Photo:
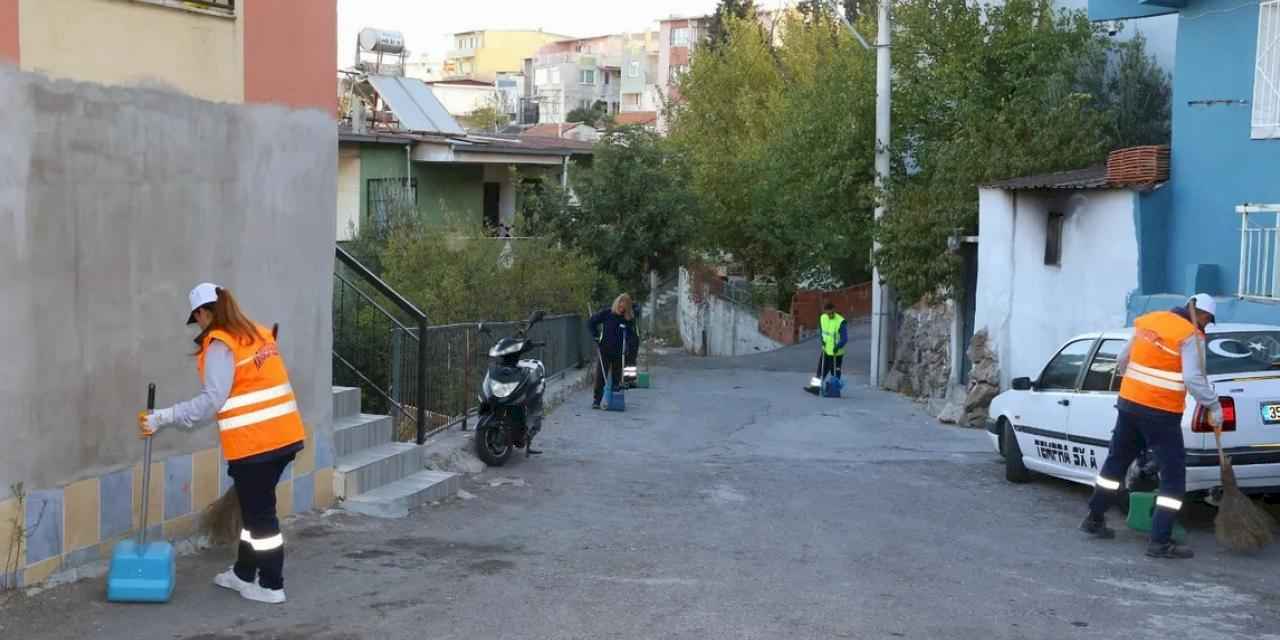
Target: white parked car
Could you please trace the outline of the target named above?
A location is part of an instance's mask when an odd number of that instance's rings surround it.
[[[1108,453],[1121,378],[1115,374],[1117,358],[1133,332],[1129,330],[1081,335],[1067,342],[1035,378],[1014,379],[1011,389],[993,399],[988,430],[993,445],[1005,458],[1007,480],[1026,483],[1033,471],[1091,486]],[[1212,324],[1207,331],[1206,371],[1221,399],[1224,415],[1223,447],[1230,458],[1241,487],[1246,493],[1280,494],[1280,325]],[[1189,396],[1182,424],[1187,456],[1187,493],[1193,497],[1203,497],[1220,486],[1220,473],[1213,431]]]

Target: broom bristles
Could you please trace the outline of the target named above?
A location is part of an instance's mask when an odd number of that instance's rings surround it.
[[[239,541],[242,527],[241,510],[236,489],[232,486],[206,509],[203,519],[203,527],[207,532],[212,543],[216,545],[230,545]]]
[[[1223,493],[1215,521],[1215,531],[1218,541],[1229,549],[1239,552],[1256,552],[1272,542],[1274,522],[1270,515],[1263,511],[1239,489],[1229,457],[1224,459],[1221,468],[1223,487]]]

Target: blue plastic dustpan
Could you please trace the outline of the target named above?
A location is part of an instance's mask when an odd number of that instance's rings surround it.
[[[841,392],[844,386],[842,379],[833,376],[825,379],[823,386],[823,396],[830,398],[837,398],[841,397]]]
[[[141,503],[142,521],[137,540],[128,540],[118,543],[113,550],[107,581],[107,599],[113,602],[166,602],[170,600],[175,586],[175,551],[170,543],[163,541],[147,543],[146,537],[149,496],[149,484],[151,465],[152,438],[146,438],[145,445]],[[155,384],[150,384],[148,391],[148,410],[154,410]]]
[[[621,412],[625,412],[625,393],[620,389],[613,389],[611,385],[606,385],[604,392],[605,407],[607,411]]]

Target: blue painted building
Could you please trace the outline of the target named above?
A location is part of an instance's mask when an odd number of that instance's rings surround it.
[[[1220,321],[1280,323],[1280,270],[1276,269],[1280,243],[1280,0],[1089,0],[1089,17],[1095,21],[1126,20],[1175,13],[1179,15],[1173,85],[1173,131],[1169,182],[1138,197],[1136,217],[1139,269],[1138,287],[1127,302],[1130,319],[1147,310],[1171,306],[1197,290],[1220,296]]]

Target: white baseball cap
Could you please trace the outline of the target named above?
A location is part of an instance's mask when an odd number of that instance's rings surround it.
[[[1203,311],[1209,315],[1211,323],[1216,322],[1216,302],[1213,297],[1205,293],[1197,293],[1188,300],[1189,304],[1193,301],[1198,311]]]
[[[190,313],[187,324],[195,324],[194,311],[204,305],[216,302],[218,285],[206,282],[198,285],[189,292]]]

